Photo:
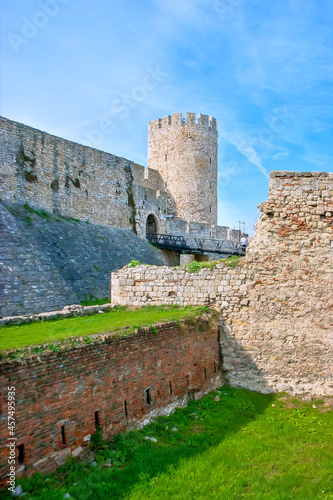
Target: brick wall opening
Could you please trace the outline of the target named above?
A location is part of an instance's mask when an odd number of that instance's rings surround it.
[[[18,452],[18,463],[21,465],[25,464],[24,463],[25,457],[24,444],[22,444],[17,446]]]
[[[65,426],[63,425],[62,424],[61,428],[62,444],[66,444],[66,439]]]
[[[151,405],[152,401],[151,395],[151,391],[150,388],[147,388],[145,391],[145,400],[148,405]]]
[[[99,416],[99,410],[95,411],[95,428],[98,429],[99,429],[100,425]]]

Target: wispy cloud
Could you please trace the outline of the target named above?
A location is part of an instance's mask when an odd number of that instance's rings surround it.
[[[272,156],[272,159],[275,160],[280,160],[286,157],[287,156],[291,155],[290,154],[289,152],[285,152],[281,151],[277,153]]]
[[[264,176],[269,180],[269,175],[266,169],[263,165],[261,160],[254,146],[250,137],[243,135],[239,133],[230,133],[222,130],[219,134],[228,142],[234,146],[235,146],[239,153],[245,157],[251,164],[255,165]]]

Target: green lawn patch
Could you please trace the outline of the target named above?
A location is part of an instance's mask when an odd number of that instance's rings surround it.
[[[83,306],[88,306],[101,305],[110,303],[110,299],[109,297],[101,298],[102,299],[97,298],[90,294],[89,295],[89,299],[87,298],[79,303]]]
[[[209,310],[204,307],[195,307],[187,306],[182,308],[175,306],[149,306],[138,309],[129,309],[125,307],[116,306],[112,311],[101,314],[96,314],[89,316],[77,317],[12,326],[8,326],[0,327],[0,351],[47,343],[64,340],[71,337],[84,337],[105,332],[115,332],[126,328],[126,334],[138,327],[143,326],[148,326],[158,323],[170,321],[177,321],[186,318],[193,318]]]
[[[195,273],[204,268],[212,269],[218,264],[222,263],[228,266],[233,268],[237,267],[240,261],[241,257],[239,256],[230,256],[229,258],[225,259],[210,261],[201,261],[203,262],[196,261],[192,261],[191,263],[183,265],[182,267],[192,273]]]
[[[219,391],[215,391],[198,401],[191,401],[187,407],[167,417],[160,417],[140,431],[136,430],[117,437],[104,444],[96,435],[93,459],[98,464],[93,465],[83,457],[70,460],[55,473],[46,477],[39,474],[28,480],[19,480],[26,492],[34,498],[52,500],[64,499],[67,493],[72,499],[83,500],[121,499],[125,500],[168,499],[188,500],[197,499],[238,500],[242,498],[270,500],[284,500],[333,499],[332,441],[333,413],[321,404],[294,402],[287,396],[262,394],[229,387],[221,387]],[[155,438],[157,442],[145,440],[146,436]],[[111,468],[105,467],[106,463],[111,464]]]

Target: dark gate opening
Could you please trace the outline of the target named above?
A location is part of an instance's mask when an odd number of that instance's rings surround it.
[[[157,234],[157,223],[155,218],[154,215],[150,214],[147,218],[146,225],[146,233],[149,234]]]

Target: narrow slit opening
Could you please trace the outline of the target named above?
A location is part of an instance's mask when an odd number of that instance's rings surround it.
[[[24,451],[24,444],[20,444],[22,445],[18,445],[18,461],[20,465],[23,465],[24,463],[25,454]]]
[[[128,415],[127,402],[128,401],[124,400],[124,412],[127,419]]]
[[[146,402],[149,406],[150,405],[152,401],[151,399],[151,395],[150,388],[147,388],[145,391],[145,396]]]
[[[207,372],[205,366],[204,368],[204,375],[205,381],[207,378]]]
[[[63,425],[62,424],[61,428],[62,444],[66,444],[66,439],[65,426]]]
[[[95,428],[98,429],[99,429],[100,425],[99,418],[99,410],[95,411]]]
[[[170,380],[169,385],[169,391],[172,396],[172,383]]]

